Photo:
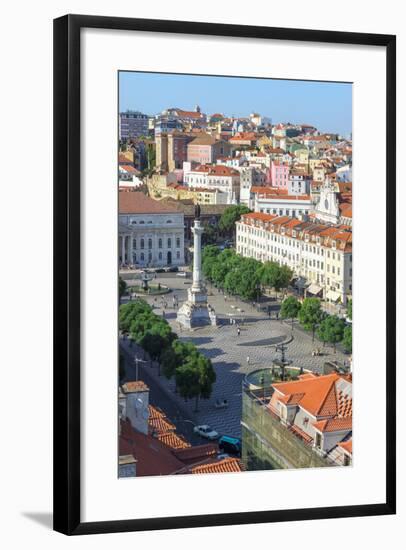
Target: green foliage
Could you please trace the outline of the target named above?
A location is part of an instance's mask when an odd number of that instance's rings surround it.
[[[271,286],[279,290],[286,287],[291,279],[292,275],[292,271],[285,266],[280,266],[274,262],[268,262],[264,264],[252,258],[245,258],[237,254],[234,250],[226,249],[220,252],[218,248],[214,246],[209,246],[204,249],[202,261],[202,269],[205,277],[219,288],[222,288],[232,295],[238,295],[243,298],[249,300],[257,298],[261,283],[263,286]]]
[[[210,360],[196,350],[187,356],[182,364],[176,368],[175,377],[178,390],[181,396],[185,398],[196,398],[196,408],[198,397],[208,399],[212,392],[212,387],[216,379],[216,375],[214,369]]]
[[[119,325],[120,329],[124,332],[129,332],[131,324],[140,314],[152,313],[152,309],[142,298],[137,300],[120,306],[119,315]]]
[[[280,314],[283,319],[291,319],[292,323],[292,331],[293,329],[293,322],[295,318],[297,318],[301,308],[301,304],[294,296],[288,296],[283,302],[281,307]]]
[[[292,270],[287,266],[283,265],[281,266],[275,262],[265,262],[262,266],[260,273],[261,284],[266,287],[274,288],[276,291],[280,291],[282,288],[286,288],[292,278],[293,274]]]
[[[325,316],[325,315],[321,308],[321,304],[319,298],[308,298],[304,299],[300,310],[298,316],[300,322],[305,329],[306,330],[312,330],[313,339],[314,341],[314,336],[317,326],[321,323]]]
[[[119,277],[119,296],[120,298],[125,294],[127,289],[127,285],[126,281]]]
[[[335,315],[327,315],[320,323],[319,327],[317,331],[317,335],[320,340],[324,342],[330,343],[334,345],[334,349],[336,349],[336,344],[342,340],[344,332],[345,326],[344,320]]]
[[[347,315],[350,320],[352,320],[352,299],[348,299],[347,304]]]
[[[223,234],[228,234],[233,233],[235,229],[235,223],[240,220],[241,216],[242,215],[250,212],[250,210],[247,206],[243,205],[232,205],[224,210],[219,222],[219,228]]]
[[[342,342],[344,347],[347,352],[351,353],[352,351],[352,325],[347,325],[344,329],[343,338]]]

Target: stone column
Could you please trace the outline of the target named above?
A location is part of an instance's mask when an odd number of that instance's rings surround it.
[[[127,262],[128,264],[132,264],[133,263],[132,254],[132,234],[128,235],[127,250]]]
[[[192,229],[194,237],[193,260],[193,280],[192,287],[193,291],[200,291],[202,288],[201,263],[201,236],[205,229],[201,225],[200,220],[194,219],[194,225]]]
[[[122,243],[121,262],[123,265],[125,262],[125,237],[126,236],[122,235],[121,240],[122,240],[121,245]]]

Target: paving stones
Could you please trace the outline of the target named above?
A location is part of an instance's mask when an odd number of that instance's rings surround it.
[[[246,374],[260,368],[271,367],[273,359],[279,358],[280,354],[275,349],[276,344],[291,340],[287,347],[286,358],[292,362],[292,366],[299,367],[321,373],[324,362],[332,359],[343,361],[346,357],[339,350],[335,355],[330,347],[323,348],[318,342],[313,344],[311,335],[297,329],[291,330],[291,324],[274,318],[269,319],[266,312],[258,312],[252,305],[230,297],[226,298],[215,290],[209,289],[209,302],[215,310],[220,324],[216,327],[207,326],[192,330],[181,329],[176,320],[176,310],[171,307],[165,308],[165,317],[181,340],[193,342],[201,352],[212,360],[217,378],[210,400],[200,400],[198,413],[194,413],[194,400],[186,403],[175,393],[173,381],[168,381],[159,376],[159,383],[167,386],[167,390],[188,409],[198,423],[207,423],[221,434],[225,434],[237,437],[241,436],[242,382]],[[179,302],[179,307],[186,298],[186,285],[174,277],[166,277],[161,282],[169,286]],[[226,399],[229,407],[222,409],[215,408],[215,404],[218,399]],[[311,352],[317,346],[325,352],[322,356],[313,357]],[[155,311],[162,314],[160,301],[155,304]],[[154,302],[153,298],[146,298],[152,306]],[[171,306],[173,301],[168,298],[167,303]],[[241,332],[238,336],[238,326]]]

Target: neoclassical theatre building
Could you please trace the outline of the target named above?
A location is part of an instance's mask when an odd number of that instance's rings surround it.
[[[119,265],[133,265],[141,267],[158,267],[184,265],[184,214],[175,207],[152,199],[140,192],[119,191]]]

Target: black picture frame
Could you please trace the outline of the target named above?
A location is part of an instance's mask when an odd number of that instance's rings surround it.
[[[396,229],[395,179],[396,174],[396,36],[386,35],[207,23],[76,15],[68,15],[54,20],[54,529],[68,535],[88,534],[256,523],[306,520],[394,514],[396,510],[396,404],[395,400],[396,330]],[[375,46],[386,47],[386,195],[387,199],[386,224],[387,259],[386,314],[386,499],[383,503],[317,508],[202,515],[81,523],[80,500],[80,302],[80,60],[80,31],[84,28],[94,28],[251,38]]]

